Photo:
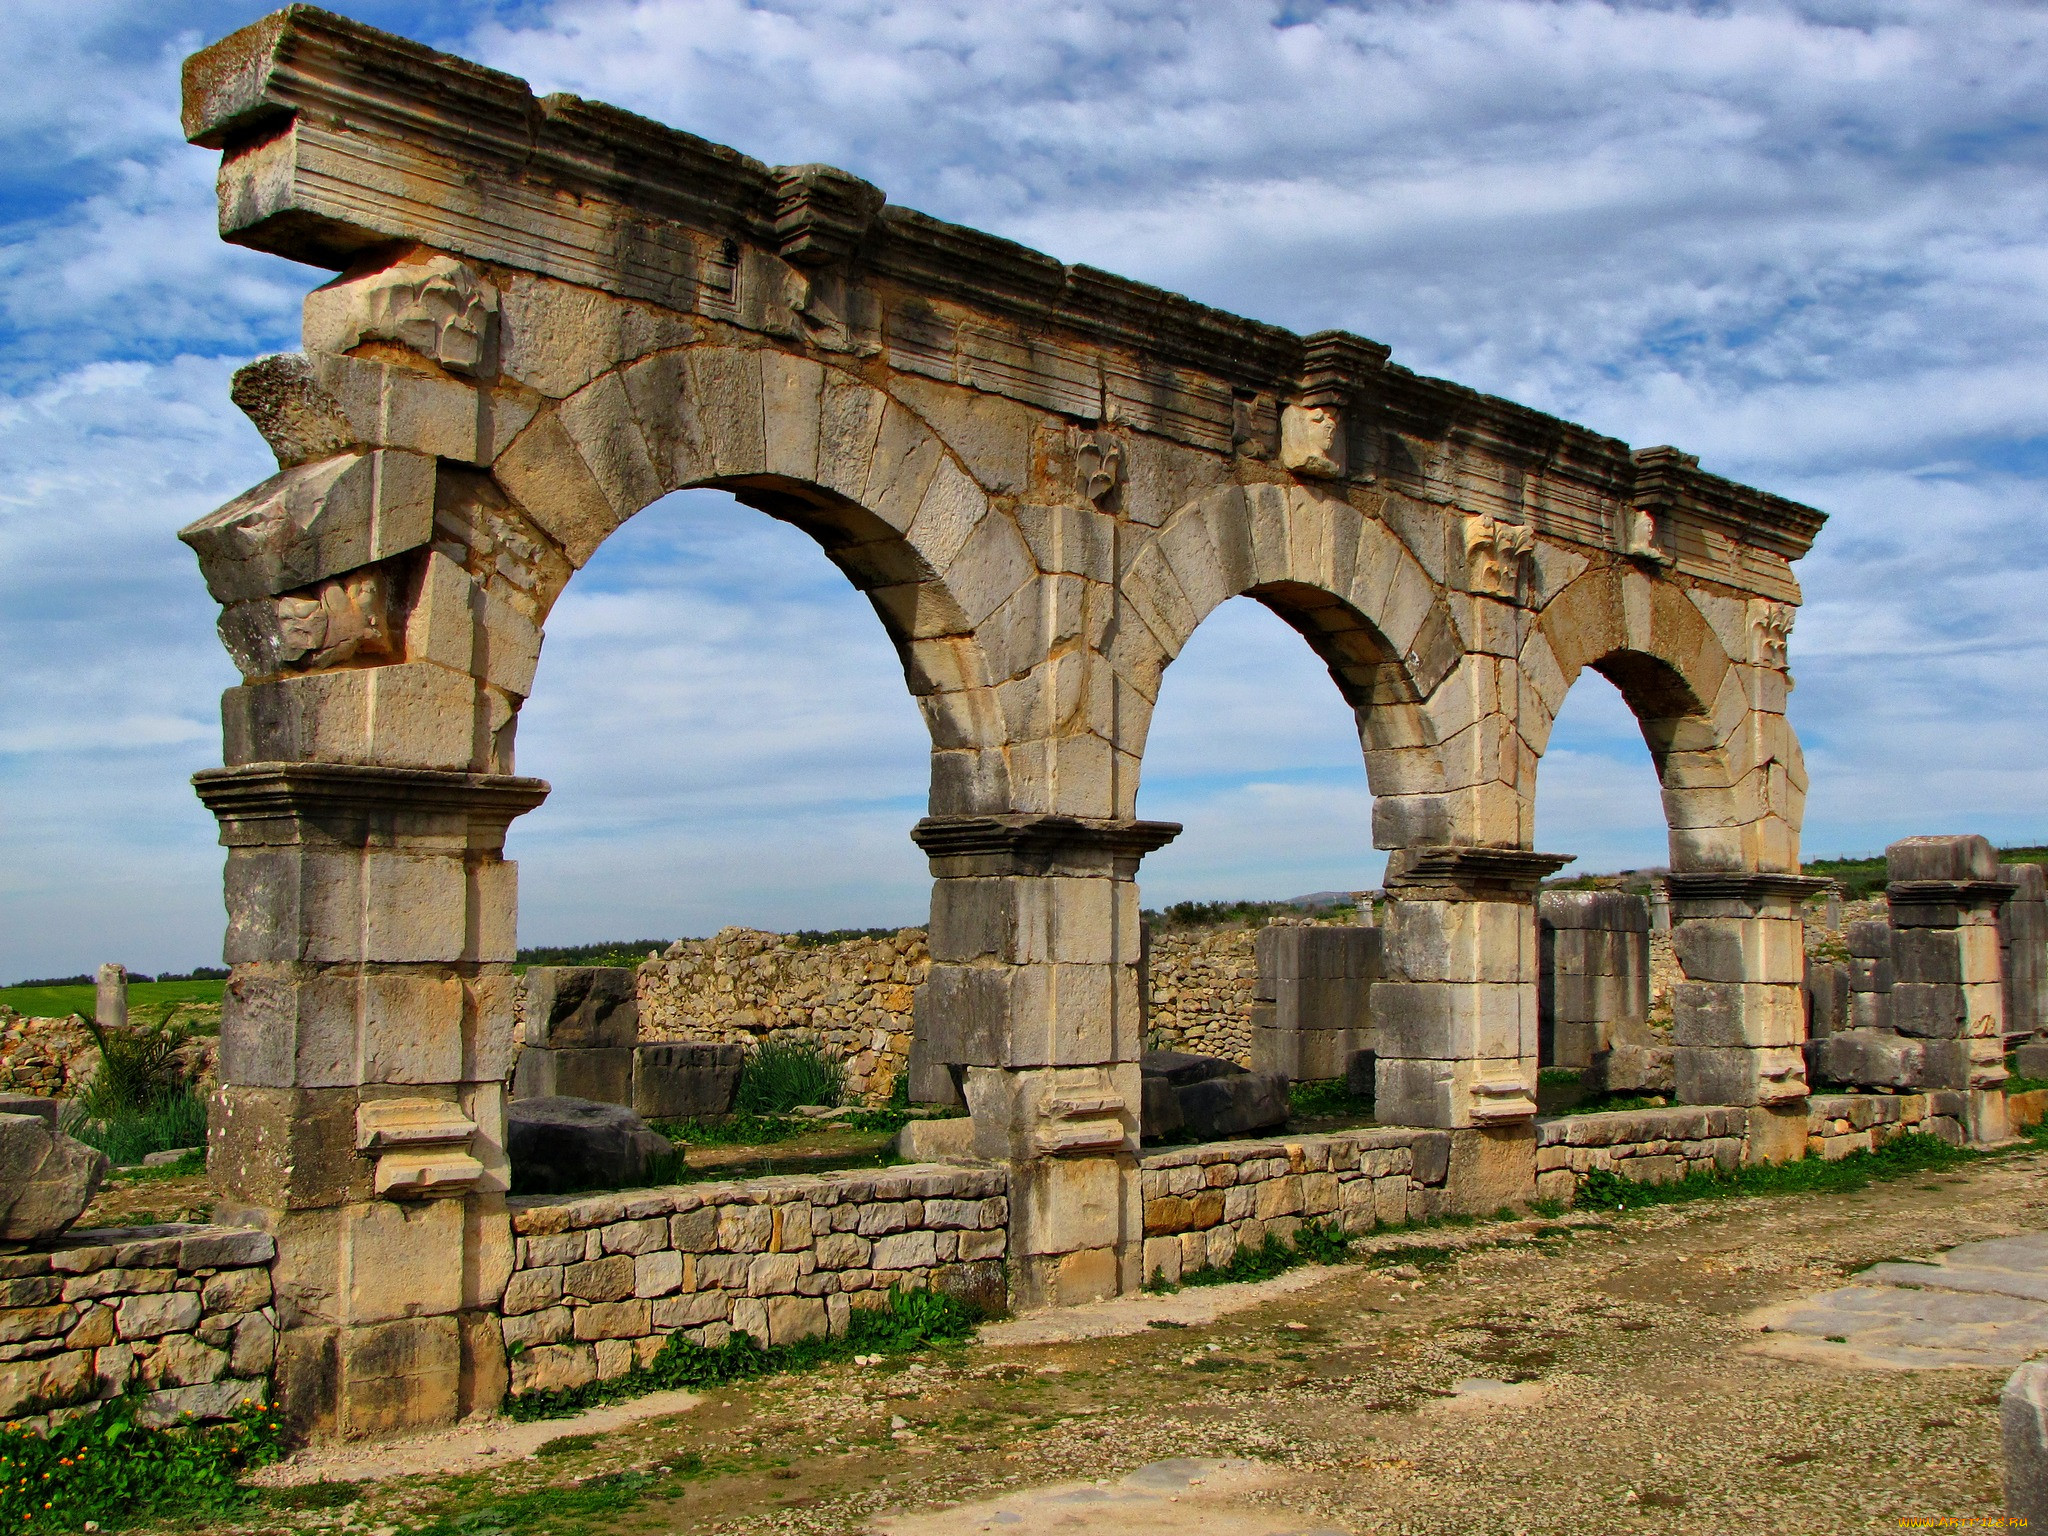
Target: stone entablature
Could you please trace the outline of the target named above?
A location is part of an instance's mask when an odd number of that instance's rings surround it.
[[[739,1183],[680,1186],[576,1198],[513,1202],[514,1264],[503,1302],[502,1328],[512,1392],[568,1387],[617,1376],[651,1359],[671,1332],[713,1348],[741,1329],[765,1345],[844,1330],[853,1307],[882,1305],[891,1286],[913,1289],[935,1286],[986,1303],[1003,1303],[1008,1177],[1001,1167],[919,1165],[881,1171],[777,1176]]]
[[[270,1272],[276,1245],[266,1232],[215,1226],[178,1225],[162,1227],[73,1231],[54,1249],[0,1256],[0,1421],[38,1426],[52,1413],[83,1410],[133,1389],[141,1392],[140,1419],[149,1425],[225,1418],[245,1403],[269,1402],[278,1325]]]

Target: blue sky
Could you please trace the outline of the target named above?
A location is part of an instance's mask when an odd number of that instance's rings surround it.
[[[2004,841],[2048,841],[2042,726],[2048,719],[2048,201],[2047,12],[2017,3],[1598,4],[1479,0],[1354,5],[1213,0],[584,0],[343,4],[336,8],[561,88],[624,105],[778,163],[827,160],[870,178],[900,202],[1301,330],[1341,326],[1392,344],[1396,359],[1644,443],[1676,442],[1713,469],[1828,509],[1793,647],[1793,711],[1812,769],[1808,853],[1871,851],[1908,832],[1978,830]],[[225,391],[239,362],[296,345],[297,301],[322,275],[217,242],[209,155],[178,139],[176,73],[181,55],[261,13],[262,4],[17,0],[0,10],[0,981],[120,960],[180,969],[218,955],[220,851],[185,779],[218,759],[217,694],[232,681],[193,562],[172,533],[273,467]],[[527,942],[918,921],[927,885],[905,831],[924,801],[923,734],[874,617],[803,536],[713,495],[652,508],[605,547],[558,607],[520,737],[520,767],[557,785],[548,805],[513,828]],[[1189,829],[1145,867],[1145,899],[1277,895],[1371,884],[1379,870],[1351,720],[1297,637],[1238,601],[1217,612],[1166,677],[1140,809]],[[1604,869],[1662,862],[1664,834],[1646,756],[1613,692],[1590,675],[1572,695],[1542,770],[1538,845]]]

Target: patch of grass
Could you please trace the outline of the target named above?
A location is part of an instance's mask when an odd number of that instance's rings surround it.
[[[1728,1171],[1713,1169],[1664,1184],[1640,1183],[1598,1168],[1579,1177],[1576,1202],[1580,1209],[1628,1210],[1732,1196],[1857,1191],[1875,1182],[1908,1177],[1974,1162],[1987,1155],[1975,1149],[1953,1147],[1931,1134],[1911,1133],[1897,1137],[1876,1150],[1856,1152],[1834,1161],[1811,1157],[1787,1163],[1743,1165]]]
[[[647,939],[638,941],[606,941],[581,945],[528,947],[517,950],[515,970],[521,973],[530,966],[636,967],[645,962],[650,952],[663,953],[673,941]]]
[[[189,1089],[139,1109],[118,1109],[110,1114],[93,1114],[82,1097],[67,1119],[65,1130],[75,1138],[101,1150],[118,1168],[136,1164],[151,1153],[182,1147],[203,1147],[207,1134],[207,1111],[205,1101]],[[204,1171],[203,1153],[196,1171]],[[167,1171],[160,1176],[178,1176]]]
[[[1345,1078],[1297,1082],[1289,1085],[1290,1114],[1301,1117],[1328,1117],[1371,1114],[1375,1105],[1373,1098],[1351,1094]]]
[[[306,1511],[339,1508],[357,1501],[362,1495],[363,1483],[343,1481],[324,1481],[309,1484],[264,1490],[261,1496],[264,1504],[271,1508],[295,1511]]]
[[[117,1168],[114,1176],[124,1183],[145,1183],[184,1178],[205,1173],[206,1155],[203,1145],[194,1145],[185,1155],[170,1163],[147,1167],[138,1166]]]
[[[717,1146],[739,1145],[746,1146],[777,1144],[818,1128],[818,1123],[805,1118],[741,1113],[715,1120],[686,1119],[678,1121],[655,1121],[652,1127],[672,1140],[690,1145]]]
[[[735,1110],[742,1115],[777,1115],[802,1106],[838,1106],[844,1091],[844,1068],[816,1039],[769,1036],[752,1052],[743,1068],[736,1093]]]
[[[1570,1105],[1559,1108],[1551,1112],[1558,1116],[1576,1116],[1594,1113],[1617,1112],[1667,1107],[1669,1102],[1665,1097],[1628,1094],[1607,1094],[1588,1097]]]
[[[614,1379],[574,1388],[516,1394],[506,1399],[501,1410],[510,1420],[527,1421],[568,1416],[594,1404],[641,1396],[654,1391],[713,1387],[772,1374],[809,1369],[863,1353],[906,1354],[935,1345],[965,1340],[984,1317],[967,1303],[940,1291],[891,1288],[884,1308],[855,1308],[845,1334],[831,1338],[816,1336],[779,1346],[762,1346],[741,1330],[717,1348],[705,1348],[673,1333],[653,1360]]]
[[[225,982],[219,976],[165,981],[131,982],[128,993],[131,1018],[138,1021],[165,1021],[192,1005],[216,1007],[221,1003]],[[26,1017],[60,1018],[69,1015],[92,1018],[95,1007],[96,990],[89,979],[82,983],[28,983],[0,989],[0,1003]]]
[[[617,1516],[659,1493],[676,1479],[703,1475],[700,1468],[685,1472],[679,1467],[666,1476],[640,1471],[626,1471],[594,1477],[575,1485],[555,1485],[514,1494],[488,1493],[481,1484],[404,1529],[414,1536],[512,1536],[516,1533],[547,1531],[553,1536],[580,1536],[586,1532],[618,1532]]]
[[[1529,1202],[1530,1213],[1551,1220],[1562,1216],[1567,1208],[1567,1202],[1555,1198],[1543,1197],[1534,1199]]]
[[[814,948],[874,939],[893,938],[903,929],[893,928],[861,928],[826,930],[799,930],[785,935],[785,940],[800,948]]]
[[[77,1531],[89,1520],[105,1528],[138,1519],[226,1513],[247,1497],[236,1481],[241,1472],[276,1460],[282,1453],[282,1424],[267,1411],[250,1404],[222,1424],[164,1429],[148,1429],[135,1422],[139,1398],[131,1394],[39,1434],[14,1426],[0,1428],[0,1528],[12,1532]]]

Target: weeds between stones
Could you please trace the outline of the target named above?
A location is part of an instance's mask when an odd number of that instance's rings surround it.
[[[770,1036],[756,1048],[742,1069],[734,1106],[740,1115],[780,1115],[801,1106],[838,1106],[844,1090],[844,1065],[829,1055],[818,1041],[800,1038],[788,1039]]]
[[[612,1379],[571,1388],[525,1392],[507,1397],[501,1411],[509,1420],[526,1421],[564,1417],[591,1406],[668,1390],[711,1387],[783,1372],[804,1370],[865,1354],[894,1355],[967,1339],[984,1317],[983,1312],[941,1291],[891,1289],[885,1308],[853,1310],[846,1333],[837,1337],[813,1336],[785,1345],[761,1345],[743,1331],[733,1332],[725,1344],[710,1349],[672,1333],[652,1361]]]
[[[276,1461],[284,1449],[281,1422],[268,1410],[251,1402],[224,1423],[151,1429],[137,1422],[138,1399],[130,1394],[54,1426],[44,1435],[16,1425],[0,1429],[0,1530],[30,1533],[80,1529],[88,1520],[106,1528],[136,1519],[225,1513],[248,1497],[235,1480],[240,1473]]]

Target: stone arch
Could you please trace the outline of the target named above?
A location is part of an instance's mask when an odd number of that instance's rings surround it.
[[[1754,717],[1747,658],[1736,659],[1687,591],[1674,583],[1625,567],[1608,566],[1583,572],[1546,606],[1521,655],[1525,679],[1523,735],[1540,755],[1563,697],[1587,667],[1613,682],[1636,717],[1659,777],[1670,840],[1671,868],[1682,873],[1770,868],[1772,849],[1756,834],[1770,809],[1759,775],[1767,780],[1774,757],[1757,762],[1758,747],[1770,750]]]
[[[541,593],[539,619],[574,571],[628,518],[676,489],[717,488],[810,534],[872,604],[898,651],[933,740],[933,810],[983,812],[1009,808],[1004,725],[976,632],[998,609],[1032,583],[1037,573],[1017,528],[922,417],[883,391],[837,368],[763,348],[697,347],[654,352],[607,372],[536,414],[492,466],[496,482],[559,551],[566,568]]]
[[[1260,484],[1219,488],[1177,510],[1132,562],[1122,586],[1144,629],[1143,643],[1126,674],[1143,706],[1126,724],[1125,751],[1141,756],[1161,676],[1202,621],[1231,596],[1252,596],[1303,635],[1325,664],[1357,719],[1369,785],[1375,798],[1375,841],[1387,848],[1411,840],[1407,828],[1445,823],[1443,814],[1382,816],[1405,802],[1433,800],[1452,788],[1427,702],[1457,663],[1464,647],[1448,607],[1424,569],[1393,532],[1337,495],[1305,485]]]

